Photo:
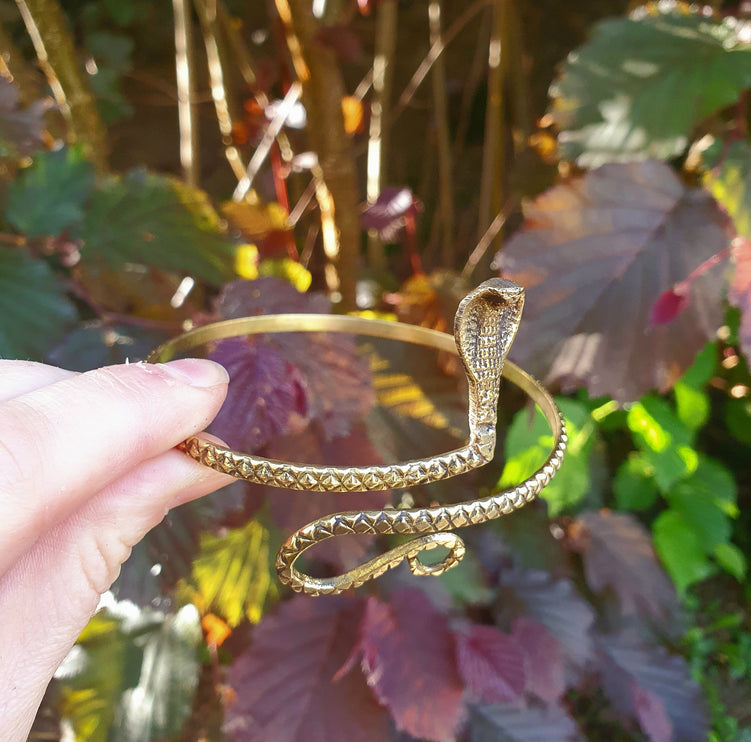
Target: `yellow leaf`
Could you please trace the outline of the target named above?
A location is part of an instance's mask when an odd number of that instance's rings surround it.
[[[245,279],[254,279],[258,277],[258,248],[253,244],[242,244],[237,247],[235,254],[235,271],[237,275]]]
[[[294,286],[301,293],[307,291],[312,282],[312,274],[298,262],[289,258],[283,258],[279,259],[268,259],[261,262],[258,266],[257,276],[273,276],[284,279]]]
[[[344,126],[346,133],[352,135],[362,130],[363,120],[363,106],[361,101],[351,96],[347,96],[342,99],[342,110],[344,118]]]

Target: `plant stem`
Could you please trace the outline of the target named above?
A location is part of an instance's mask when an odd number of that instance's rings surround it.
[[[439,174],[439,206],[443,225],[442,238],[442,267],[451,269],[454,264],[453,244],[454,220],[452,189],[452,163],[449,131],[444,56],[440,55],[435,61],[432,72],[432,80]],[[441,0],[431,0],[428,9],[431,46],[441,39]]]
[[[45,74],[58,104],[68,123],[73,141],[81,143],[86,155],[93,163],[98,173],[107,173],[108,167],[109,142],[92,91],[81,69],[72,38],[69,31],[66,18],[57,0],[15,0],[35,49],[40,66]]]
[[[187,0],[173,0],[175,51],[175,59],[178,101],[180,159],[184,178],[189,185],[198,186],[200,171],[198,141],[198,124],[195,112],[195,62],[193,50],[193,34],[191,9]]]
[[[355,293],[359,256],[360,232],[355,161],[345,129],[341,103],[345,93],[344,83],[336,59],[335,51],[317,40],[318,28],[309,0],[276,0],[276,5],[285,27],[287,41],[297,74],[303,86],[303,95],[308,117],[308,132],[311,145],[318,155],[324,188],[317,188],[317,193],[326,203],[321,205],[321,213],[331,213],[335,229],[328,229],[323,225],[324,244],[330,268],[327,272],[330,288],[341,295],[341,308],[347,311],[355,309]]]
[[[488,65],[489,69],[483,155],[483,169],[481,178],[478,223],[478,240],[481,240],[487,231],[493,217],[501,211],[503,196],[504,158],[504,103],[505,61],[508,51],[504,41],[504,29],[507,23],[507,0],[494,0],[492,31],[489,46]]]
[[[377,199],[388,176],[388,128],[384,125],[389,115],[391,88],[397,31],[398,3],[393,1],[379,3],[376,7],[375,49],[372,71],[373,94],[371,100],[371,112],[368,147],[367,164],[366,196],[369,204],[373,204]],[[376,230],[370,230],[368,237],[368,261],[370,268],[380,271],[386,268],[385,254]]]

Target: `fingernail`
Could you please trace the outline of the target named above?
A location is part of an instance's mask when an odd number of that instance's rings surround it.
[[[209,360],[188,358],[176,360],[165,364],[158,364],[164,371],[182,383],[197,387],[206,388],[229,383],[229,376],[225,368],[219,364]]]

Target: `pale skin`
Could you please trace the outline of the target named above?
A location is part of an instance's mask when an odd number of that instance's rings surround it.
[[[230,482],[230,478],[198,464],[174,448],[183,439],[204,429],[217,413],[227,392],[227,373],[211,361],[187,359],[161,365],[129,364],[79,374],[44,365],[20,361],[0,361],[0,727],[4,742],[24,742],[51,677],[95,611],[101,594],[114,582],[133,545],[162,520],[169,509],[202,496]]]

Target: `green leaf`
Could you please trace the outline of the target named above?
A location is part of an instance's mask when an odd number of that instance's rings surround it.
[[[79,223],[83,214],[83,206],[94,185],[94,167],[85,160],[79,148],[65,148],[57,151],[38,153],[31,167],[24,171],[9,187],[6,214],[8,221],[16,228],[31,238],[58,235]]]
[[[632,405],[627,415],[627,423],[637,445],[653,468],[655,479],[661,491],[666,492],[680,478],[695,471],[698,464],[698,455],[692,447],[693,433],[676,415],[665,401],[653,395],[646,395],[642,400]]]
[[[717,363],[718,352],[716,343],[710,342],[697,354],[694,361],[684,374],[681,380],[681,382],[695,389],[703,387],[713,376]]]
[[[197,651],[202,639],[199,614],[195,606],[188,604],[179,610],[175,615],[167,616],[157,630],[151,632],[145,636],[140,676],[136,686],[125,691],[122,698],[110,742],[145,742],[178,735],[191,713],[193,699],[197,686],[200,667]]]
[[[57,279],[50,268],[44,261],[32,257],[25,248],[0,248],[0,358],[11,358],[43,360],[46,354],[66,331],[75,323],[77,316],[75,307],[66,296],[63,283]]]
[[[725,424],[732,435],[739,441],[751,446],[751,399],[744,398],[742,399],[729,399],[726,404],[724,416]]]
[[[224,618],[229,626],[235,627],[245,620],[256,623],[261,619],[265,602],[271,586],[271,559],[268,530],[257,521],[251,520],[244,526],[219,536],[208,533],[201,536],[201,551],[193,563],[192,581],[195,585],[195,593],[190,596],[205,612],[211,610]]]
[[[687,588],[713,574],[714,568],[705,554],[699,537],[694,530],[683,518],[680,513],[670,509],[660,514],[653,523],[652,527],[656,550],[681,595],[685,595]]]
[[[714,551],[714,556],[719,565],[727,572],[732,575],[739,581],[743,581],[747,573],[747,561],[745,555],[738,547],[731,543],[718,543]]]
[[[748,142],[739,140],[728,143],[716,140],[702,152],[702,164],[707,169],[704,178],[704,185],[734,220],[735,229],[741,235],[751,239],[751,147]]]
[[[127,601],[111,604],[91,620],[56,673],[62,695],[61,714],[74,728],[76,742],[147,742],[178,734],[190,713],[199,673],[198,649],[202,636],[198,612],[194,605],[187,605],[175,614],[168,615],[149,609],[140,609]]]
[[[594,424],[586,406],[582,403],[564,398],[558,398],[557,402],[565,418],[569,440],[568,451],[560,470],[540,495],[548,504],[550,517],[554,517],[581,502],[591,489],[590,456],[594,440]],[[540,411],[535,408],[535,415],[530,425],[529,410],[522,410],[516,413],[508,431],[505,443],[506,462],[497,487],[501,489],[517,484],[543,465],[553,445],[553,438],[548,424]]]
[[[603,21],[596,25],[589,41],[568,56],[561,78],[551,87],[552,113],[560,133],[559,140],[562,156],[588,168],[610,161],[654,157],[665,159],[679,155],[685,150],[696,127],[706,118],[736,101],[743,90],[751,86],[751,47],[739,40],[740,25],[732,17],[725,20],[679,9],[662,12],[640,8],[628,18]]]
[[[673,390],[675,395],[677,416],[685,426],[694,431],[698,430],[704,426],[709,418],[710,410],[709,398],[706,393],[683,382],[677,382]]]
[[[613,483],[613,489],[619,509],[628,510],[647,510],[655,504],[658,496],[658,488],[655,481],[653,468],[643,454],[632,454],[626,461],[621,464],[616,473]]]
[[[190,189],[168,178],[137,170],[120,177],[111,177],[91,196],[77,234],[84,242],[81,252],[82,261],[100,260],[115,269],[125,263],[138,263],[173,272],[190,275],[217,285],[232,277],[233,247],[219,230],[217,217],[204,194],[196,189]]]

